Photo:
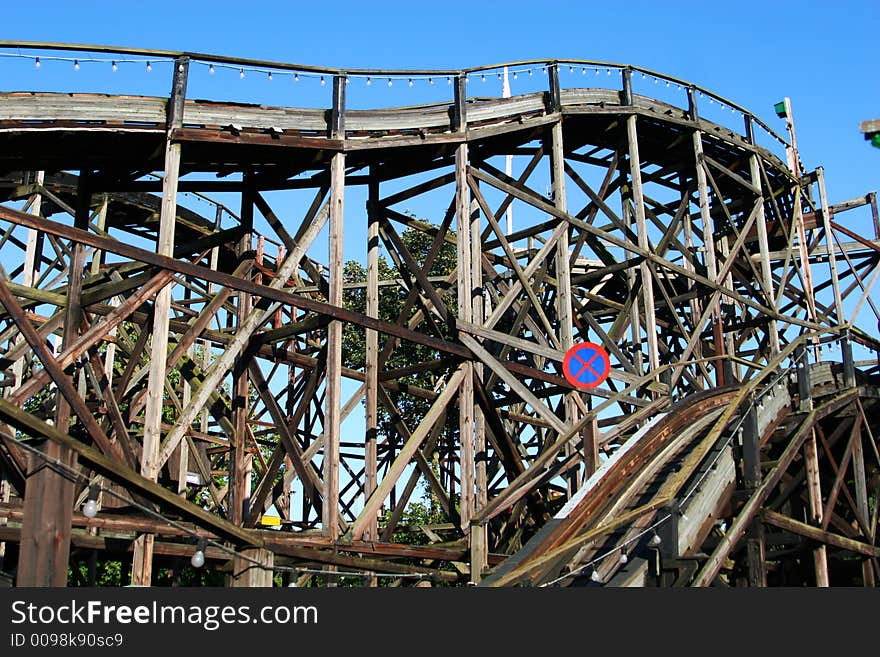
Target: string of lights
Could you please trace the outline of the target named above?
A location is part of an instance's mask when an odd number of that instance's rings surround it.
[[[269,81],[279,78],[290,78],[296,84],[302,79],[316,81],[324,88],[335,73],[285,69],[276,69],[215,61],[203,61],[193,58],[192,63],[206,69],[212,76],[219,68],[237,72],[240,79],[244,79],[250,75],[258,75]],[[92,56],[80,57],[29,54],[20,52],[1,52],[0,57],[29,59],[34,62],[35,69],[40,70],[43,61],[69,62],[75,71],[79,71],[83,63],[109,64],[115,74],[121,65],[138,64],[145,66],[147,72],[152,71],[153,63],[173,63],[171,58],[115,57]],[[430,87],[445,79],[446,85],[451,86],[455,76],[451,74],[429,74],[419,75],[401,71],[394,71],[378,73],[351,73],[340,70],[337,74],[342,76],[347,85],[354,79],[362,79],[365,86],[370,87],[375,80],[381,80],[389,87],[393,87],[395,81],[404,82],[410,88],[415,87],[417,82],[426,82]],[[599,77],[604,72],[606,77],[630,68],[619,65],[608,65],[556,62],[537,65],[513,67],[508,70],[514,81],[521,76],[531,77],[536,70],[545,75],[551,66],[556,66],[559,71],[567,71],[571,75],[586,76],[589,72]],[[685,83],[676,79],[658,75],[638,69],[630,69],[639,74],[642,80],[649,80],[658,86],[662,81],[667,89],[673,86],[679,91],[685,90]],[[503,81],[502,66],[495,66],[484,70],[479,69],[462,72],[466,80],[470,81],[478,76],[481,82],[486,82],[489,77],[497,77],[499,82]],[[700,97],[708,97],[710,105],[718,105],[719,109],[746,117],[751,115],[743,110],[725,102],[718,95],[698,89]],[[761,121],[755,120],[759,127],[781,145],[788,146],[787,142]]]

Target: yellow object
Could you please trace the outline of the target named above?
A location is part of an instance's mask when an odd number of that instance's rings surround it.
[[[274,516],[269,516],[263,515],[260,520],[260,524],[264,526],[280,526],[281,522],[280,517]]]

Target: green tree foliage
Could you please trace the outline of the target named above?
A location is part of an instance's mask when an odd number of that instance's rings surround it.
[[[404,309],[409,285],[415,281],[409,272],[400,270],[396,264],[380,256],[378,266],[379,282],[379,319],[397,324]],[[434,363],[444,355],[431,347],[402,341],[393,350],[383,366],[383,370],[392,370],[424,363]],[[456,250],[453,243],[444,242],[433,262],[428,274],[447,306],[453,313],[456,305],[454,285],[448,289],[438,280],[450,274],[456,266]],[[348,323],[343,334],[343,365],[349,368],[363,370],[365,366],[365,328]],[[430,405],[430,401],[399,391],[387,390],[411,431],[424,416]],[[414,259],[422,267],[427,260],[433,239],[433,226],[427,231],[408,228],[401,235],[401,239]],[[446,368],[441,370],[412,372],[396,380],[404,388],[409,385],[432,391],[439,376],[448,372]],[[366,287],[350,287],[344,291],[344,303],[346,308],[366,313]],[[345,283],[365,283],[367,279],[366,267],[356,261],[347,261],[344,266]],[[391,436],[397,434],[393,418],[380,403],[379,415],[380,435]],[[450,338],[448,328],[440,321],[436,322],[438,337]],[[405,319],[409,319],[421,308],[417,303],[407,313]],[[381,353],[388,336],[380,334],[379,347]],[[429,330],[429,324],[423,323],[418,330]]]

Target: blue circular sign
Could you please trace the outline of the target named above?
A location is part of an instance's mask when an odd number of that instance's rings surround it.
[[[589,342],[585,342],[574,345],[567,351],[563,360],[563,373],[567,381],[576,388],[588,390],[596,387],[606,380],[610,372],[610,361],[607,351],[599,345]]]

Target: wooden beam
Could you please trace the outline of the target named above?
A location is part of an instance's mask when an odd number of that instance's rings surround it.
[[[220,536],[237,544],[262,547],[262,540],[251,531],[242,529],[215,515],[210,513],[198,505],[188,502],[173,492],[122,465],[93,448],[84,444],[53,426],[42,421],[4,400],[0,399],[0,417],[13,426],[29,436],[46,438],[66,447],[77,454],[82,461],[103,475],[124,487],[134,494],[140,494],[149,499],[177,512],[203,527],[210,528]]]

